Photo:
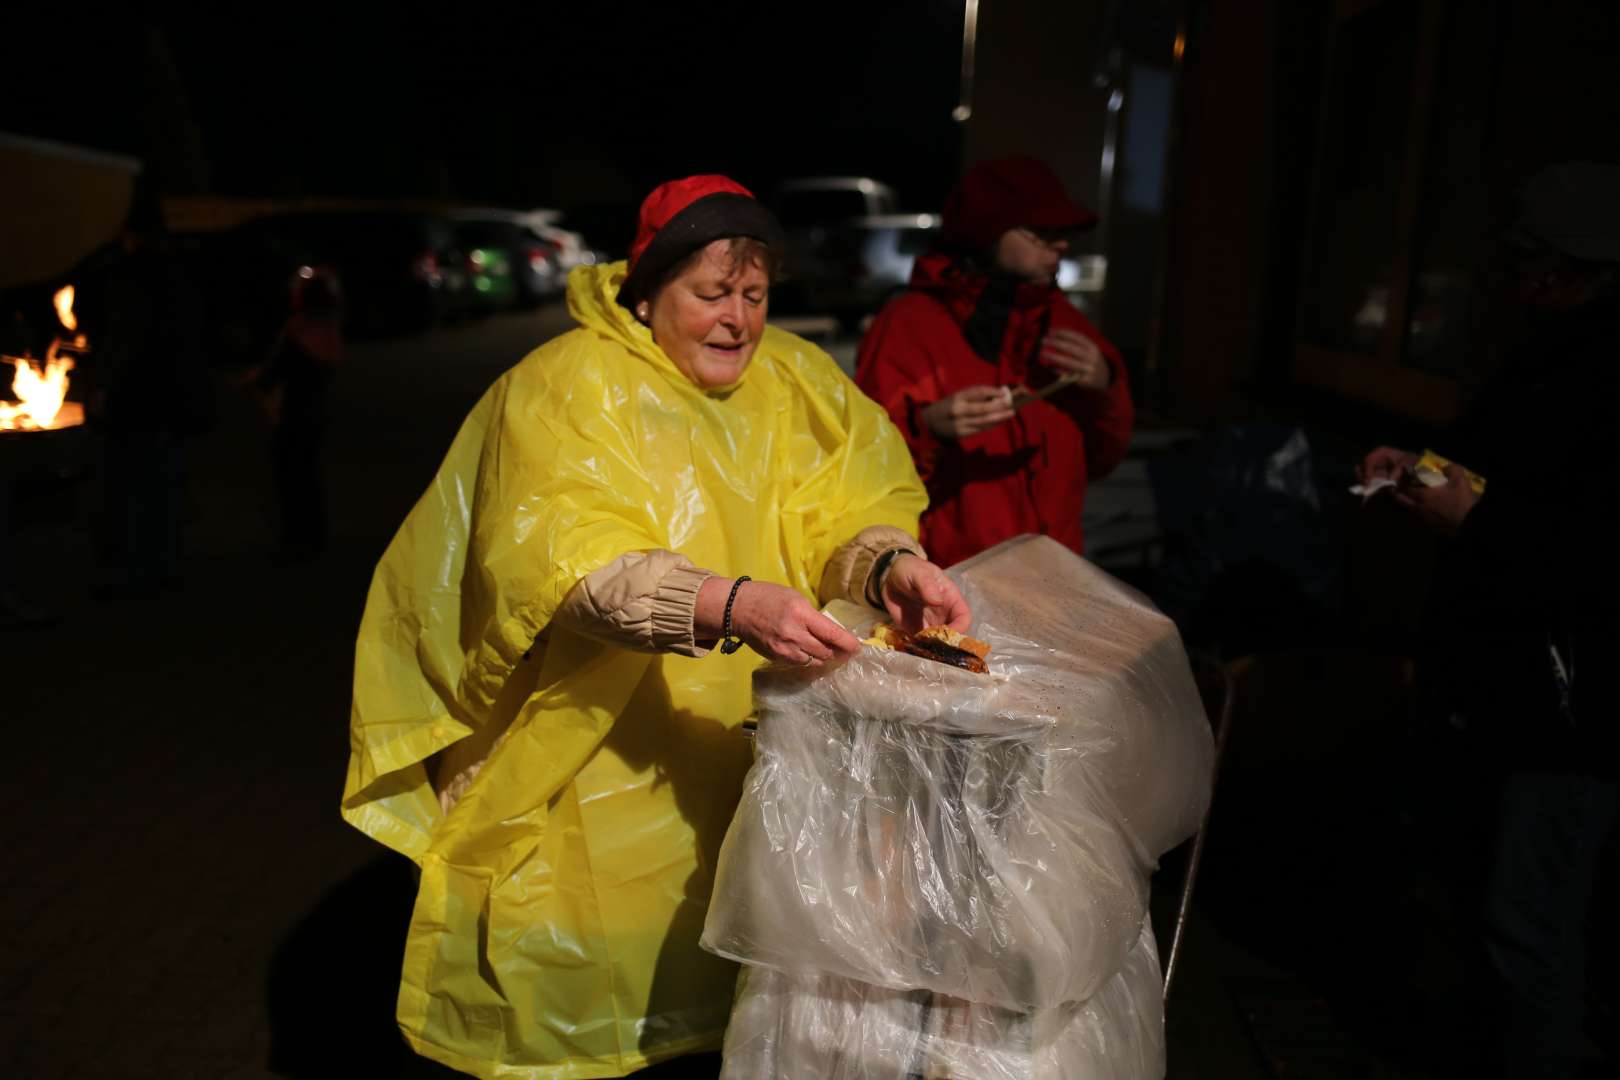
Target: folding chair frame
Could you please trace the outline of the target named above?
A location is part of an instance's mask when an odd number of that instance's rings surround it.
[[[1180,894],[1170,948],[1166,958],[1163,993],[1167,1001],[1183,947],[1186,926],[1189,920],[1193,891],[1207,835],[1215,788],[1232,719],[1235,684],[1231,674],[1223,665],[1211,658],[1196,655],[1193,659],[1194,674],[1207,711],[1214,721],[1215,751],[1211,784],[1211,799],[1193,839]],[[1218,702],[1210,700],[1218,692]]]

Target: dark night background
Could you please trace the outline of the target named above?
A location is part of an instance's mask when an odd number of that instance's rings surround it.
[[[962,28],[961,4],[911,1],[891,4],[589,4],[328,6],[280,5],[203,9],[142,20],[127,12],[106,18],[74,17],[11,39],[52,43],[50,48],[8,50],[6,103],[0,106],[0,129],[143,156],[150,149],[165,193],[183,195],[415,197],[529,206],[633,202],[663,179],[703,171],[723,171],[764,191],[785,175],[854,173],[882,177],[897,186],[908,208],[934,209],[954,177],[961,143],[950,113],[956,99]]]

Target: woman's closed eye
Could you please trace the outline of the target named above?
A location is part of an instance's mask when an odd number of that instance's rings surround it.
[[[695,289],[692,294],[699,300],[706,303],[716,303],[727,299],[734,294],[735,290],[726,286],[705,291]],[[751,305],[757,306],[765,302],[768,295],[768,290],[762,289],[745,289],[742,293],[743,298]]]

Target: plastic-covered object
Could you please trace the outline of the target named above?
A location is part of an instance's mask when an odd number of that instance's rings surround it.
[[[914,656],[868,648],[836,670],[764,669],[756,673],[757,757],[722,851],[702,944],[723,956],[789,973],[823,973],[895,989],[920,989],[1011,1009],[1042,1009],[1087,999],[1123,966],[1145,915],[1149,876],[1159,855],[1194,832],[1210,796],[1213,739],[1177,631],[1146,600],[1049,538],[1025,536],[1006,542],[950,570],[975,610],[974,635],[990,642],[989,675],[975,675]],[[847,622],[857,608],[834,613]]]
[[[1085,1002],[1032,1011],[1007,1010],[936,995],[929,991],[879,988],[834,976],[790,975],[763,968],[746,968],[726,1040],[722,1080],[777,1078],[836,1080],[1139,1080],[1165,1075],[1161,974],[1151,928],[1145,924],[1124,966]]]
[[[341,811],[355,827],[420,862],[422,877],[405,952],[398,1015],[405,1036],[420,1053],[479,1077],[618,1076],[655,1060],[720,1045],[735,987],[736,967],[697,946],[717,852],[752,756],[740,728],[749,712],[754,653],[689,658],[628,651],[549,625],[559,602],[581,577],[627,552],[664,547],[716,572],[745,573],[813,595],[832,552],[869,524],[913,530],[926,497],[898,432],[818,348],[768,326],[742,381],[723,392],[706,392],[685,378],[615,297],[624,264],[576,269],[569,282],[569,306],[582,327],[543,346],[502,377],[468,417],[433,482],[390,545],[374,575],[356,650],[350,765]],[[429,776],[463,760],[471,785],[446,815]]]

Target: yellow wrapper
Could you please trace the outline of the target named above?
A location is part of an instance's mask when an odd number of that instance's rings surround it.
[[[1414,467],[1421,480],[1423,472],[1429,472],[1443,477],[1444,472],[1453,462],[1431,450],[1426,449]],[[1477,494],[1483,494],[1486,487],[1485,478],[1465,468],[1465,473],[1471,488]]]

